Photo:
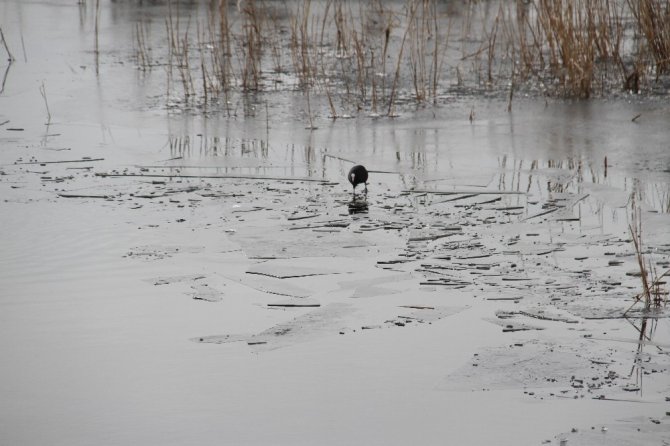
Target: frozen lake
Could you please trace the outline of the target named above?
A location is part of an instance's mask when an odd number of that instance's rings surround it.
[[[138,23],[147,27],[155,61],[165,40],[165,3],[100,1],[96,54],[96,2],[0,0],[0,25],[14,62],[0,62],[0,307],[0,443],[13,445],[140,444],[155,445],[274,444],[561,444],[664,444],[670,441],[670,327],[666,305],[646,311],[634,299],[643,289],[629,226],[633,209],[640,209],[644,258],[656,278],[670,268],[670,107],[666,95],[616,95],[587,100],[562,100],[519,94],[509,113],[507,96],[443,92],[439,104],[429,107],[400,104],[393,119],[367,111],[332,120],[323,97],[307,105],[304,93],[293,88],[233,95],[225,107],[190,107],[166,92],[166,68],[159,62],[148,72],[138,69],[135,41]],[[345,175],[355,162],[371,170],[366,197],[359,186],[354,197]]]

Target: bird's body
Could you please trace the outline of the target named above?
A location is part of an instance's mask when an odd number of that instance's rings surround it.
[[[367,186],[368,172],[366,168],[361,165],[356,165],[351,168],[348,174],[348,181],[352,184],[354,195],[355,193],[355,189],[358,184],[365,184],[365,191],[367,194]]]

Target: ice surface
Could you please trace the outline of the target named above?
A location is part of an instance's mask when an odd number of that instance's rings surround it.
[[[515,97],[511,114],[505,100],[487,96],[462,97],[462,90],[438,92],[438,106],[402,107],[401,116],[331,120],[311,93],[316,130],[305,130],[306,96],[283,83],[273,91],[231,95],[208,108],[182,101],[179,90],[165,88],[168,60],[156,59],[151,71],[136,70],[138,29],[147,28],[150,48],[165,49],[166,2],[100,2],[99,15],[90,2],[0,2],[0,27],[17,61],[0,63],[0,291],[0,444],[220,444],[222,438],[232,444],[407,444],[536,444],[578,426],[568,444],[601,442],[658,443],[667,437],[668,309],[645,311],[633,299],[641,290],[639,267],[629,232],[632,196],[641,209],[644,258],[659,275],[670,267],[668,207],[668,110],[661,97],[574,101]],[[358,190],[355,199],[345,176],[353,160],[371,169],[367,197]],[[209,22],[179,3],[180,30]],[[45,127],[46,111],[38,86],[45,85],[53,120]],[[246,24],[248,9],[231,6],[231,19]],[[193,57],[212,55],[194,39],[188,43]],[[100,50],[93,51],[96,16]],[[633,425],[613,421],[642,415]],[[267,81],[281,74],[261,71]]]

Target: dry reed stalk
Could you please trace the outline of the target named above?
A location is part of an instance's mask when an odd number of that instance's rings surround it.
[[[394,108],[397,88],[399,79],[403,53],[408,34],[411,31],[412,23],[418,7],[417,1],[413,1],[410,5],[410,9],[408,13],[408,24],[405,30],[400,47],[396,65],[395,73],[391,91],[389,101],[387,112],[387,116],[394,116]]]
[[[377,88],[375,68],[375,57],[374,50],[371,50],[370,54],[371,88],[372,111],[375,113],[377,112]]]
[[[633,240],[633,245],[635,249],[635,254],[640,270],[640,275],[642,279],[642,292],[635,296],[633,304],[624,312],[624,316],[640,301],[644,301],[644,309],[649,310],[653,305],[656,309],[667,304],[668,292],[660,287],[665,283],[661,280],[670,274],[670,269],[659,275],[652,265],[650,260],[646,266],[642,249],[642,228],[641,223],[633,222],[628,226]],[[650,285],[648,275],[652,280]]]
[[[241,77],[242,87],[243,91],[254,90],[258,90],[261,71],[262,44],[262,30],[264,27],[264,22],[263,11],[258,8],[255,0],[249,0],[244,3],[242,10],[243,19],[242,32],[239,47],[244,63],[242,64]]]
[[[473,20],[475,4],[475,0],[468,0],[465,9],[465,15],[464,22],[461,27],[461,34],[460,38],[461,44],[461,49],[462,59],[466,59],[468,57],[467,53],[468,49],[466,46],[466,42],[471,39],[471,32]]]
[[[415,94],[415,101],[420,102],[427,101],[430,96],[436,103],[439,74],[438,68],[441,67],[440,56],[444,52],[440,50],[440,32],[436,0],[420,0],[415,2],[417,11],[411,23],[412,24],[409,35],[409,63],[410,73]]]
[[[449,48],[451,34],[452,26],[453,21],[451,17],[449,17],[446,30],[444,43],[440,54],[438,58],[439,62],[438,73],[444,73],[444,64],[446,60],[446,53]]]
[[[46,91],[45,84],[43,81],[40,87],[40,93],[43,98],[47,114],[47,120],[46,125],[49,126],[51,122],[51,115],[48,103]]]
[[[347,8],[338,7],[335,17],[337,28],[337,37],[340,49],[336,56],[339,61],[339,74],[345,83],[347,95],[347,102],[356,104],[356,108],[361,109],[361,103],[365,103],[367,94],[367,80],[369,76],[366,66],[367,56],[366,57],[367,48],[371,46],[368,37],[368,30],[366,24],[371,7],[375,7],[373,2],[367,9],[363,10],[363,4],[359,4],[359,12],[354,12],[349,4]],[[357,96],[353,91],[358,91]]]
[[[350,101],[360,103],[365,102],[366,96],[365,80],[366,76],[365,69],[367,58],[366,56],[365,31],[362,21],[364,20],[364,13],[359,11],[361,21],[357,28],[354,13],[351,9],[351,4],[347,4],[337,9],[338,37],[338,42],[341,44],[340,51],[337,55],[340,61],[340,73],[347,83],[347,91],[350,92]],[[352,91],[358,91],[358,95],[351,94]]]
[[[354,57],[356,63],[356,67],[355,71],[356,75],[356,84],[360,96],[360,100],[364,102],[366,100],[367,92],[366,88],[365,75],[366,58],[365,53],[365,45],[359,37],[359,34],[354,30],[351,36],[353,41]]]
[[[12,54],[5,39],[4,34],[1,27],[0,28],[0,39],[2,42],[6,52],[8,56],[8,60],[11,64],[11,62],[15,61],[15,59]]]
[[[305,0],[303,8],[303,13],[302,20],[300,24],[300,57],[302,68],[306,80],[305,87],[308,90],[313,78],[312,65],[310,58],[309,48],[311,45],[309,36],[309,21],[311,13],[311,0]],[[308,105],[309,103],[309,91],[307,91],[308,95]],[[310,114],[310,124],[311,122],[311,112]]]
[[[507,111],[509,114],[512,110],[512,104],[515,86],[516,61],[516,54],[515,47],[512,47],[512,53],[511,57],[512,59],[511,78],[509,94],[508,98]]]
[[[567,0],[563,2],[555,2],[548,0],[541,0],[536,4],[533,12],[536,18],[534,24],[527,19],[523,23],[524,32],[519,35],[525,37],[528,33],[533,39],[533,45],[524,47],[531,51],[522,51],[525,68],[536,73],[532,66],[534,60],[539,61],[540,69],[545,65],[544,57],[548,57],[549,75],[558,80],[566,96],[589,97],[599,80],[601,89],[605,89],[606,79],[611,78],[610,69],[615,68],[619,73],[624,71],[621,52],[624,29],[623,25],[624,13],[616,0]]]
[[[312,28],[309,23],[313,23],[315,27],[318,22],[318,18],[310,22],[311,14],[311,0],[305,0],[302,5],[298,6],[295,12],[291,17],[291,30],[290,47],[294,67],[298,75],[302,88],[305,93],[309,123],[308,129],[315,129],[312,116],[310,90],[318,76],[316,70],[317,65],[315,61],[319,58],[315,54],[314,58],[310,53],[310,48],[312,45],[311,35],[316,35],[311,33]]]
[[[538,37],[542,35],[542,31],[539,27],[539,21],[530,22],[530,13],[526,5],[517,1],[516,8],[516,23],[512,23],[511,18],[504,21],[508,42],[512,42],[511,48],[514,54],[518,53],[520,58],[520,75],[521,79],[528,78],[531,73],[539,77],[539,72],[544,69],[544,61],[542,47]],[[516,59],[513,57],[513,66],[516,66]],[[510,12],[507,17],[512,17]]]
[[[291,14],[290,21],[290,51],[292,63],[294,70],[297,74],[302,83],[302,71],[300,68],[300,61],[298,47],[299,47],[298,30],[297,19],[294,12],[294,14]]]
[[[307,103],[308,112],[309,126],[306,128],[311,131],[317,129],[313,122],[311,107],[310,94],[310,89],[309,85],[306,85],[305,88],[306,99]]]
[[[645,37],[647,44],[647,50],[655,61],[657,79],[661,74],[670,73],[670,0],[626,0],[635,18],[639,30]]]
[[[272,23],[272,29],[270,32],[271,51],[270,52],[273,63],[273,71],[276,73],[281,73],[285,71],[282,64],[282,49],[281,28],[279,19],[276,14],[275,14],[268,10],[267,15],[268,23]]]
[[[172,46],[169,42],[166,48],[168,48],[167,52],[166,75],[166,96],[169,101],[170,95],[170,90],[173,80],[173,63]],[[168,42],[172,41],[171,40],[171,27],[169,22],[171,18],[169,14],[165,21],[166,34],[168,38]]]
[[[386,95],[386,63],[388,46],[392,27],[391,21],[389,21],[384,31],[384,41],[382,53],[382,94],[384,98]]]
[[[227,94],[231,84],[232,74],[232,65],[231,61],[232,53],[231,41],[232,41],[230,24],[229,23],[227,2],[220,2],[218,10],[219,14],[219,34],[216,40],[218,44],[215,48],[218,59],[216,65],[218,69],[217,73],[220,85],[223,91]]]
[[[146,60],[142,51],[142,39],[140,31],[140,25],[138,22],[134,30],[135,37],[134,41],[136,45],[135,49],[136,57],[138,65],[138,68],[142,70],[146,70]]]
[[[429,98],[432,81],[432,74],[433,70],[430,65],[433,59],[433,55],[428,53],[429,44],[431,39],[437,41],[437,35],[432,35],[432,30],[433,12],[431,6],[432,0],[423,0],[421,3],[421,9],[420,20],[414,21],[419,25],[417,31],[416,35],[420,43],[419,47],[417,64],[419,71],[418,83],[420,86],[420,101],[424,102]]]
[[[134,38],[135,46],[135,52],[139,70],[146,71],[151,68],[152,64],[150,52],[147,46],[148,25],[143,21],[139,21],[134,28],[135,40]]]
[[[296,73],[303,88],[312,81],[311,67],[308,48],[309,44],[309,40],[308,36],[311,0],[305,0],[302,5],[298,5],[290,19],[290,26],[291,32],[290,43],[290,47],[293,65]]]
[[[168,0],[168,15],[165,22],[167,38],[168,38],[168,46],[167,81],[166,85],[167,91],[167,97],[170,98],[170,89],[174,80],[174,65],[176,56],[175,56],[177,44],[176,45],[177,38],[174,21],[173,20],[172,4],[171,0]]]
[[[169,53],[168,74],[168,83],[172,77],[173,62],[176,62],[176,67],[180,77],[184,99],[185,102],[189,102],[195,95],[195,90],[190,63],[189,43],[190,29],[190,16],[187,22],[185,30],[182,37],[180,28],[181,20],[178,6],[174,18],[171,7],[171,0],[168,3],[168,16],[166,23],[168,38]]]
[[[436,104],[437,102],[438,71],[439,62],[438,58],[439,50],[439,33],[438,18],[437,3],[435,0],[431,2],[432,8],[431,14],[433,18],[433,27],[434,36],[433,34],[434,43],[432,63],[433,70],[432,73],[432,91],[433,103]]]
[[[11,61],[10,63],[8,63],[4,73],[2,77],[2,82],[0,82],[0,96],[4,91],[9,72],[12,65]]]
[[[415,98],[417,102],[422,102],[425,97],[425,92],[423,89],[425,73],[425,66],[423,62],[425,58],[424,34],[421,19],[422,14],[415,14],[409,22],[409,37],[408,53],[410,74],[415,94]],[[424,3],[420,0],[416,0],[416,6],[417,12]]]
[[[242,92],[262,89],[265,70],[294,75],[311,102],[324,92],[332,117],[336,116],[335,98],[341,97],[344,106],[371,107],[373,111],[385,106],[387,115],[392,116],[400,94],[410,91],[416,103],[431,100],[435,104],[444,70],[453,16],[449,14],[446,34],[440,28],[445,22],[441,3],[436,0],[404,0],[400,9],[390,8],[380,0],[353,3],[328,0],[319,3],[303,0],[286,5],[289,36],[283,41],[282,18],[263,0],[249,0],[236,5],[226,1],[209,1],[208,27],[197,30],[198,38],[180,30],[179,11],[166,21],[169,45],[168,84],[173,78],[172,70],[176,68],[186,99],[200,93],[206,103],[223,92],[228,105],[228,93],[238,87]],[[669,0],[642,0],[631,7],[632,0],[546,0],[490,3],[468,0],[462,7],[462,51],[464,63],[454,67],[459,85],[464,85],[463,69],[468,70],[467,82],[473,75],[481,78],[481,85],[493,86],[499,81],[511,83],[507,109],[511,109],[514,94],[532,77],[550,92],[585,98],[606,87],[607,80],[620,73],[631,87],[638,87],[640,78],[648,69],[639,56],[632,73],[624,64],[624,49],[630,52],[631,45],[624,45],[624,24],[634,8],[636,32],[646,36],[641,29],[661,29],[655,33],[663,36],[666,22],[657,19],[667,13]],[[135,28],[138,63],[145,68],[151,64],[144,27],[140,24]],[[650,54],[663,54],[665,46],[652,41],[643,49]],[[665,70],[664,57],[654,59],[658,74]],[[387,58],[395,69],[391,82],[387,82]],[[289,52],[292,65],[283,68],[281,56]],[[190,56],[194,39],[200,54]],[[394,28],[403,30],[393,36]]]
[[[325,63],[324,52],[318,54],[322,83],[324,92],[325,92],[332,119],[337,119],[337,114],[330,89],[330,83]],[[325,9],[321,23],[321,28],[319,40],[319,47],[323,48],[325,45],[324,38],[330,10],[334,0],[328,0]]]
[[[493,63],[495,59],[496,42],[502,14],[503,13],[502,4],[500,4],[491,32],[484,31],[487,36],[488,43],[487,48],[487,81],[490,86],[493,82],[493,78],[492,73],[493,67]],[[513,70],[512,75],[513,77]]]
[[[95,7],[95,11],[94,34],[94,47],[95,63],[96,75],[100,74],[99,73],[99,29],[100,7],[100,0],[96,0]]]
[[[547,34],[552,36],[551,40],[556,46],[557,51],[554,55],[552,63],[568,96],[576,95],[585,98],[589,97],[592,89],[595,55],[593,36],[589,31],[591,27],[585,15],[585,10],[579,0],[568,0],[566,5],[548,0],[541,0],[539,4],[540,12],[539,16]]]
[[[649,259],[646,263],[642,247],[642,233],[641,210],[636,204],[634,192],[631,196],[631,222],[629,225],[629,230],[631,234],[642,282],[642,292],[635,296],[633,304],[624,312],[624,316],[637,302],[644,301],[644,310],[649,310],[652,306],[659,308],[667,303],[667,292],[661,288],[663,278],[670,273],[670,269],[659,275]],[[651,279],[651,284],[648,280]]]
[[[185,100],[187,101],[195,95],[195,90],[192,75],[192,70],[190,66],[189,45],[189,34],[188,29],[184,33],[182,40],[177,39],[177,53],[180,58],[178,65],[178,68],[181,76]]]
[[[204,47],[205,49],[204,38],[204,31],[201,31],[200,27],[200,23],[198,20],[197,24],[197,28],[198,44],[197,46],[200,58],[200,62],[201,78],[203,94],[203,104],[207,107],[208,99],[209,85],[211,85],[211,81],[209,80],[208,71],[205,64]]]

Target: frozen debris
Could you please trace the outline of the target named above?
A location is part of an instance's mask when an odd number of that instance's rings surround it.
[[[94,194],[78,194],[61,192],[61,193],[56,194],[60,197],[67,198],[82,198],[103,199],[108,199],[112,197],[110,195]]]
[[[546,328],[541,326],[518,322],[502,320],[499,318],[483,318],[487,321],[499,326],[503,327],[502,331],[505,333],[533,330],[543,330]]]
[[[252,335],[238,335],[233,334],[229,335],[222,335],[204,336],[190,339],[193,341],[199,343],[210,343],[219,344],[237,342],[242,342],[246,341],[251,338]]]
[[[53,164],[74,163],[89,162],[103,161],[105,158],[97,158],[83,157],[85,158],[74,160],[68,160],[46,161],[40,161],[34,160],[36,161],[20,162],[15,162],[15,164],[20,165],[24,164],[31,165],[36,164],[40,165]]]
[[[204,275],[194,274],[189,275],[184,275],[166,276],[147,279],[145,280],[157,286],[170,284],[175,283],[183,282],[200,280],[206,277]]]
[[[468,306],[438,306],[434,307],[408,306],[403,306],[406,308],[412,308],[415,310],[405,316],[401,315],[398,317],[408,320],[412,320],[421,323],[429,322],[430,323],[459,313],[471,307]]]
[[[526,192],[518,191],[498,191],[482,189],[453,190],[443,190],[421,189],[410,189],[408,190],[403,190],[403,192],[415,194],[425,194],[448,195],[470,195],[474,196],[479,195],[491,194],[496,195],[526,195]]]
[[[317,213],[303,214],[297,213],[291,215],[287,217],[287,220],[290,221],[300,220],[314,218],[319,216],[322,214]]]
[[[527,310],[502,311],[504,310],[496,311],[496,317],[503,319],[508,319],[518,315],[548,321],[554,321],[572,324],[580,322],[573,318],[559,314],[555,312],[549,311],[542,309],[536,309],[532,310]]]
[[[275,302],[266,304],[268,308],[301,308],[320,307],[321,305],[318,301],[308,298],[304,298],[302,299],[293,299]]]
[[[161,260],[172,257],[177,254],[184,253],[196,254],[204,251],[204,247],[200,246],[152,246],[149,245],[145,246],[139,246],[131,249],[124,257],[129,258],[136,258],[144,260]]]
[[[101,177],[135,177],[158,178],[184,178],[207,179],[245,179],[271,181],[285,181],[327,183],[327,180],[308,177],[278,177],[258,175],[249,175],[237,174],[221,175],[191,174],[171,173],[167,174],[149,173],[116,173],[96,172],[95,175]]]
[[[190,287],[195,291],[189,293],[194,300],[200,300],[210,302],[219,302],[223,300],[224,293],[214,287],[207,284],[201,284]]]

